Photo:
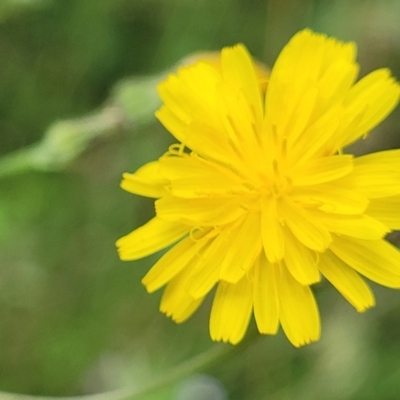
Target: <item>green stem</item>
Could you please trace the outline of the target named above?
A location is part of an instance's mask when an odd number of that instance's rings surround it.
[[[100,139],[107,139],[118,132],[132,130],[145,126],[155,121],[154,113],[161,104],[156,89],[158,83],[165,75],[155,75],[155,76],[127,79],[117,83],[113,89],[110,97],[103,108],[98,111],[84,117],[68,120],[58,121],[52,124],[39,142],[33,145],[0,157],[0,178],[14,175],[29,171],[59,171],[65,169]]]
[[[21,149],[0,157],[0,178],[14,175],[29,171],[61,171],[69,166],[99,139],[107,139],[118,131],[137,131],[142,127],[149,125],[155,121],[154,113],[161,106],[161,101],[157,92],[157,86],[160,81],[164,80],[170,70],[162,73],[150,76],[137,77],[121,80],[112,89],[109,99],[105,102],[105,106],[98,111],[87,116],[70,120],[64,120],[53,123],[45,133],[42,139],[34,145]],[[175,66],[171,70],[175,69],[180,65],[185,65],[193,62],[205,55],[200,53],[191,55],[183,59]]]
[[[220,362],[239,350],[243,350],[248,343],[252,340],[252,335],[249,340],[244,341],[240,346],[222,345],[215,345],[209,350],[182,363],[159,376],[152,379],[146,384],[141,387],[133,389],[124,389],[98,394],[68,397],[49,397],[21,394],[17,394],[5,392],[0,392],[0,400],[129,400],[140,400],[145,396],[157,390],[167,386],[193,374],[199,371],[206,369],[216,362]]]
[[[59,121],[52,124],[46,132],[41,141],[35,144],[10,153],[0,158],[0,178],[18,174],[25,172],[34,170],[39,171],[58,171],[66,168],[97,140],[100,138],[106,138],[119,131],[128,125],[127,116],[123,113],[121,109],[114,106],[106,106],[97,112],[81,118],[70,120]]]
[[[5,155],[0,158],[0,177],[5,177],[29,171],[34,169],[33,161],[37,152],[37,146],[33,146],[31,147],[26,147],[22,149],[9,154]]]
[[[235,351],[235,347],[228,345],[216,345],[209,350],[182,363],[174,368],[171,369],[162,375],[140,388],[129,397],[130,400],[140,400],[144,396],[157,390],[167,386],[172,383],[179,381],[199,371],[206,369],[216,362],[220,362]]]

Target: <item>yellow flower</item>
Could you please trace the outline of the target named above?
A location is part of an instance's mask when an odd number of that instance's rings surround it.
[[[294,36],[280,54],[266,83],[265,71],[255,63],[243,45],[223,48],[219,60],[204,60],[182,68],[159,85],[159,92],[164,104],[155,115],[179,142],[157,161],[148,163],[133,174],[124,174],[122,188],[132,193],[155,198],[156,216],[146,224],[117,241],[121,260],[136,260],[173,245],[144,277],[143,284],[150,293],[166,285],[159,309],[179,323],[191,316],[216,285],[210,320],[210,333],[213,340],[236,344],[243,338],[253,312],[260,334],[276,334],[280,324],[292,345],[299,346],[318,340],[320,335],[320,321],[316,303],[310,285],[319,282],[323,276],[360,312],[374,305],[374,297],[368,285],[360,275],[387,287],[400,288],[400,252],[383,238],[393,229],[400,229],[400,150],[385,151],[356,158],[341,151],[344,147],[364,136],[390,113],[399,101],[399,86],[386,69],[376,70],[357,82],[356,46],[304,30]]]

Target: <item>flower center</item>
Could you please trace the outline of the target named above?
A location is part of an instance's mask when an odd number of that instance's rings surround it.
[[[273,196],[277,198],[289,194],[293,186],[291,178],[282,167],[284,166],[275,159],[272,162],[272,168],[269,168],[268,172],[264,171],[260,173],[259,180],[259,184],[257,190],[261,196]]]
[[[278,162],[275,158],[272,163],[273,169],[273,179],[271,187],[271,192],[274,196],[279,197],[284,194],[288,194],[292,188],[292,182],[289,176],[285,172],[281,170]]]

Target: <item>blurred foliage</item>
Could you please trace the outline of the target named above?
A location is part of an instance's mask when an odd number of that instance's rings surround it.
[[[244,42],[256,57],[271,65],[279,51],[293,33],[305,26],[358,43],[362,74],[386,65],[400,78],[400,2],[396,0],[218,0],[102,0],[2,0],[0,7],[0,155],[4,156],[36,147],[46,131],[42,144],[52,138],[69,140],[68,129],[90,135],[88,141],[79,142],[78,152],[53,152],[51,160],[58,168],[47,168],[47,172],[28,172],[0,179],[0,391],[57,396],[101,392],[127,386],[137,387],[188,358],[214,346],[208,338],[209,300],[193,318],[182,326],[177,326],[158,312],[159,294],[147,296],[139,281],[157,257],[124,264],[117,259],[114,241],[153,215],[152,201],[124,193],[118,186],[122,171],[133,171],[142,164],[161,155],[172,139],[149,113],[158,104],[153,91],[143,88],[144,82],[150,82],[153,89],[158,76],[188,54],[201,50],[213,50],[238,42]],[[323,335],[320,342],[303,349],[293,349],[283,336],[259,338],[243,352],[207,370],[208,375],[199,375],[153,393],[147,399],[210,400],[236,399],[301,400],[317,399],[385,400],[398,399],[400,391],[400,293],[375,287],[378,307],[360,316],[329,286],[321,284],[316,287],[322,317]],[[400,146],[400,119],[398,110],[355,150],[360,152]],[[92,141],[87,121],[112,107],[122,110],[122,124],[108,125],[102,122],[93,132],[111,131],[100,140]]]

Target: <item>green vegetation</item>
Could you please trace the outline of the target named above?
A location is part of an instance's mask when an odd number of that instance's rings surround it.
[[[154,87],[162,75],[185,57],[198,50],[216,50],[225,45],[243,41],[257,58],[270,65],[281,48],[297,30],[306,26],[358,44],[362,75],[378,67],[388,67],[400,79],[400,2],[396,0],[286,0],[164,0],[2,0],[0,10],[0,391],[43,396],[74,396],[130,387],[146,387],[179,364],[218,345],[211,343],[208,333],[209,301],[186,324],[178,326],[158,312],[159,294],[148,296],[139,281],[156,258],[130,263],[119,262],[114,243],[118,238],[148,220],[153,214],[152,201],[128,194],[119,188],[121,174],[161,155],[172,139],[152,116],[159,103]],[[378,306],[363,315],[357,314],[332,287],[323,282],[315,287],[321,310],[323,333],[321,341],[302,349],[293,349],[284,336],[254,338],[242,351],[233,352],[229,358],[221,351],[222,360],[200,371],[210,376],[195,375],[187,380],[178,380],[141,398],[151,400],[259,400],[338,400],[392,400],[400,398],[400,293],[374,286]],[[400,146],[400,113],[398,109],[379,128],[380,133],[354,146],[357,153]],[[392,242],[400,244],[399,235],[392,235]]]

